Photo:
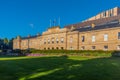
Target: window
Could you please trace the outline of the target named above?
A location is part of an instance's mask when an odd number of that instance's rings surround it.
[[[83,46],[82,45],[81,50],[84,50],[86,48]]]
[[[57,43],[59,43],[59,39],[57,37],[56,42]]]
[[[83,35],[82,37],[82,42],[84,42],[85,41],[85,37]]]
[[[65,48],[61,47],[61,51],[62,50]]]
[[[46,48],[43,49],[46,50]]]
[[[113,12],[114,10],[111,11],[111,10],[108,11],[108,15],[109,17],[113,16]]]
[[[70,43],[72,43],[73,42],[73,38],[71,37],[70,39]]]
[[[47,49],[50,50],[50,48]]]
[[[92,50],[95,50],[96,48],[96,46],[92,46]]]
[[[54,37],[52,40],[52,44],[54,44]]]
[[[118,38],[120,41],[120,32],[118,32]]]
[[[104,41],[108,41],[108,34],[104,34]]]
[[[97,37],[93,36],[92,37],[92,42],[95,42],[95,38]]]
[[[106,17],[106,12],[103,12],[103,17]]]
[[[106,44],[104,47],[104,50],[108,50],[108,46]]]
[[[120,50],[120,45],[119,46],[118,44],[117,49]]]
[[[114,9],[112,9],[111,12],[110,16],[114,16]]]
[[[48,39],[48,44],[50,44],[50,39]]]
[[[52,50],[54,50],[54,47],[52,47]]]
[[[57,50],[60,48],[56,47]]]
[[[46,39],[44,39],[44,44],[46,44]]]
[[[61,38],[61,43],[64,43],[64,38]]]

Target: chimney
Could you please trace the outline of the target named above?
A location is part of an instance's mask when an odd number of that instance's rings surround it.
[[[95,26],[94,22],[93,24],[92,22],[91,27],[94,28]]]

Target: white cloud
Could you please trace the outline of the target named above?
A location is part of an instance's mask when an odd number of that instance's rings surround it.
[[[32,23],[28,25],[32,28],[34,28],[34,24],[33,25]]]

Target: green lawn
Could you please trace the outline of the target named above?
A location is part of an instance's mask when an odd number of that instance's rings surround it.
[[[67,57],[69,58],[63,57],[0,57],[0,80],[120,80],[120,58],[111,58],[113,57],[107,58],[88,58],[76,56],[77,57]]]

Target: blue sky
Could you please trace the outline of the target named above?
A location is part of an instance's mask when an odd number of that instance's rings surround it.
[[[0,38],[4,38],[6,37],[10,39],[11,38],[15,38],[17,35],[26,36],[29,34],[34,35],[36,35],[38,32],[41,33],[47,29],[49,27],[50,23],[50,18],[52,21],[56,19],[56,22],[60,16],[61,22],[61,27],[63,27],[66,25],[79,22],[97,14],[98,13],[105,10],[118,6],[120,7],[120,0],[0,0]]]

